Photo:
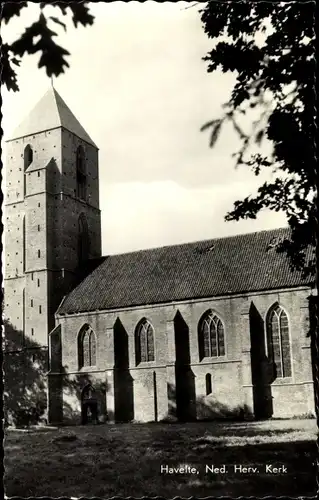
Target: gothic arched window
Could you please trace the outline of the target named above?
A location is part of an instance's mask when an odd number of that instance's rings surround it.
[[[95,366],[96,364],[96,340],[95,333],[89,325],[84,325],[81,329],[78,336],[78,360],[79,368]]]
[[[292,372],[291,367],[291,352],[289,334],[289,327],[287,314],[279,304],[275,304],[268,313],[266,322],[267,350],[268,357],[275,369],[275,373],[276,377],[284,378],[285,377],[291,377]]]
[[[200,322],[198,332],[199,350],[200,360],[206,357],[217,357],[225,355],[225,342],[224,327],[222,322],[218,316],[211,311],[208,311],[204,316]]]
[[[81,145],[77,148],[76,157],[76,196],[82,200],[86,200],[86,195],[87,177],[86,173],[85,154],[83,147]]]
[[[26,194],[26,175],[25,173],[30,164],[32,163],[33,159],[33,152],[32,148],[29,144],[25,147],[24,152],[23,158],[24,160],[24,178],[23,182],[24,188],[24,197]]]
[[[78,259],[79,265],[80,265],[87,261],[89,256],[89,242],[88,227],[85,215],[83,213],[79,216],[78,223]]]
[[[147,319],[143,319],[137,326],[135,333],[136,360],[137,365],[141,362],[147,362],[155,360],[154,344],[154,330],[152,325]]]

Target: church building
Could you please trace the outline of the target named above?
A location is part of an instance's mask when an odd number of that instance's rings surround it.
[[[315,285],[300,272],[291,270],[286,255],[276,251],[277,242],[289,237],[289,228],[284,228],[107,256],[101,256],[101,221],[99,205],[99,179],[98,148],[54,88],[51,87],[7,142],[7,164],[5,202],[5,316],[17,335],[14,352],[48,354],[48,365],[44,375],[48,403],[47,414],[48,423],[58,423],[180,421],[222,418],[260,418],[306,416],[315,415],[311,346],[309,332],[309,301]]]

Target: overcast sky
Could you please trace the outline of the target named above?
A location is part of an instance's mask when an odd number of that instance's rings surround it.
[[[189,9],[190,3],[158,3],[150,1],[145,3],[133,2],[91,3],[91,11],[96,17],[93,26],[75,28],[69,21],[67,33],[52,23],[52,28],[60,35],[56,40],[72,54],[68,59],[70,66],[66,73],[55,80],[54,86],[100,149],[100,207],[102,211],[102,239],[103,253],[107,254],[273,228],[285,225],[285,216],[266,211],[256,221],[224,222],[225,213],[231,209],[234,201],[255,192],[261,181],[244,167],[235,170],[232,155],[240,145],[232,128],[225,129],[214,148],[209,149],[209,132],[200,132],[200,126],[221,114],[221,105],[228,100],[234,79],[232,75],[218,73],[208,74],[202,57],[211,49],[211,43],[204,34],[197,7]],[[3,105],[3,127],[6,139],[47,90],[50,82],[44,71],[37,68],[38,55],[25,57],[18,73],[20,93],[13,93],[2,89]],[[5,41],[14,40],[38,15],[39,5],[30,3],[20,16],[1,29]],[[59,10],[51,6],[44,10],[56,16]]]

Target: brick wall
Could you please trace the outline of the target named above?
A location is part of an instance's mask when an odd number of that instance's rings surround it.
[[[18,372],[21,380],[12,376],[14,365],[8,376],[6,383],[12,398],[21,400],[14,401],[16,405],[27,404],[23,391],[13,391],[12,386],[26,383],[26,393],[39,392],[41,385],[41,391],[46,393],[46,383],[48,334],[55,327],[54,314],[63,297],[74,285],[76,269],[78,265],[78,218],[81,212],[86,215],[89,228],[89,237],[92,243],[89,257],[99,257],[101,252],[101,238],[98,177],[98,150],[89,144],[85,146],[87,162],[88,186],[87,203],[75,198],[76,147],[83,142],[72,134],[59,128],[7,142],[7,169],[6,173],[4,254],[5,258],[5,291],[4,314],[9,323],[6,329],[7,345],[11,353],[23,349],[24,368]],[[50,404],[52,416],[58,420],[62,409],[61,380],[53,378],[50,382]],[[25,170],[24,152],[27,145],[31,146],[33,154],[32,161]],[[41,370],[37,369],[33,360],[41,354]],[[30,380],[25,381],[28,374],[32,374]],[[12,360],[16,359],[12,353]]]
[[[93,376],[97,371],[104,374],[107,381],[106,412],[115,413],[115,419],[141,421],[161,420],[169,417],[178,418],[184,414],[186,418],[209,418],[241,415],[265,411],[274,417],[301,415],[314,410],[311,374],[310,344],[307,334],[308,329],[307,300],[309,289],[275,292],[267,292],[239,297],[191,301],[186,303],[136,308],[114,312],[89,313],[57,318],[57,322],[61,325],[63,370],[77,376]],[[265,333],[265,318],[270,307],[277,302],[286,310],[289,319],[292,365],[292,376],[286,379],[276,379],[269,384],[267,358],[260,358],[258,377],[251,360],[257,347],[252,347],[251,340],[257,345],[259,356],[264,353]],[[221,319],[225,328],[225,356],[218,358],[205,358],[200,362],[198,344],[198,324],[202,316],[208,309],[212,309]],[[134,334],[137,325],[144,316],[153,324],[155,335],[155,361],[136,365]],[[77,336],[82,326],[87,323],[91,325],[97,337],[97,361],[95,369],[78,368]],[[184,366],[187,352],[181,367],[177,368],[176,358],[181,350],[176,348],[176,330],[181,323],[183,327],[179,337],[189,349],[189,366]],[[117,366],[116,342],[120,342],[120,351],[124,361]],[[212,392],[207,395],[206,374],[211,376]]]
[[[89,257],[98,257],[101,253],[101,238],[98,177],[98,152],[96,148],[85,143],[69,132],[61,129],[55,129],[7,142],[7,153],[5,228],[5,316],[10,319],[14,327],[40,346],[48,345],[47,335],[54,326],[54,314],[62,298],[70,289],[75,277],[74,272],[78,265],[78,216],[83,212],[87,218],[91,243]],[[80,144],[84,145],[87,163],[88,187],[87,203],[75,198],[76,176],[76,149]],[[27,145],[32,146],[33,158],[31,164],[24,170],[24,151]]]

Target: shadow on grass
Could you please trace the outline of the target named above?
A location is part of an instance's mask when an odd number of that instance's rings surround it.
[[[316,491],[315,464],[317,449],[315,440],[273,442],[250,444],[248,437],[242,447],[231,443],[231,433],[221,437],[218,444],[210,442],[206,448],[199,450],[194,446],[203,432],[203,425],[199,424],[200,428],[187,424],[180,429],[176,426],[142,426],[130,427],[131,432],[123,432],[124,425],[109,429],[114,432],[103,432],[103,427],[94,427],[94,431],[82,427],[75,431],[77,438],[56,439],[56,434],[40,436],[25,435],[24,452],[19,449],[16,459],[18,467],[9,468],[14,459],[10,457],[5,479],[6,492],[8,496],[25,496],[25,491],[30,496],[69,496],[102,497],[121,496],[146,497],[161,496],[168,498],[193,496],[197,498],[226,495],[234,497],[243,496],[314,496]],[[187,464],[197,468],[199,473],[195,475],[185,474],[163,474],[160,467],[165,464],[172,468]],[[30,474],[29,447],[32,442],[35,446],[33,466],[41,481],[34,481],[34,474]],[[258,468],[258,473],[243,473],[235,471],[235,465],[249,466]],[[206,465],[213,466],[217,467],[226,466],[227,474],[212,473],[206,470]],[[9,437],[7,446],[12,446],[21,445],[21,436],[14,439]],[[285,468],[282,473],[267,472],[266,465]],[[68,467],[68,477],[70,481],[65,482],[65,467]],[[216,438],[212,424],[210,425],[211,436]],[[279,436],[283,433],[279,430],[273,434]],[[61,434],[70,432],[63,428]],[[87,467],[88,462],[93,466]],[[14,474],[9,472],[15,470]]]
[[[171,492],[171,495],[203,497],[225,495],[236,496],[262,496],[269,495],[274,496],[285,495],[294,497],[299,496],[314,496],[317,489],[316,477],[317,469],[316,461],[317,453],[317,446],[315,440],[305,439],[295,442],[293,434],[294,429],[267,430],[247,429],[245,434],[237,435],[231,427],[228,430],[221,428],[217,429],[210,428],[210,436],[196,437],[190,437],[186,430],[178,432],[152,433],[153,441],[149,451],[149,458],[152,462],[151,466],[155,474],[160,477],[160,464],[167,464],[171,467],[188,464],[200,471],[196,476],[172,477],[177,482],[178,491]],[[226,467],[226,474],[214,474],[206,470],[206,465],[210,466],[221,467],[224,463]],[[256,473],[240,472],[238,466],[258,468]],[[238,444],[238,438],[242,439],[244,443]],[[165,494],[159,487],[158,494]],[[133,496],[139,492],[131,492]]]
[[[205,473],[205,466],[213,464],[220,467],[224,463],[228,471],[225,487],[220,489],[215,493],[236,496],[245,495],[262,496],[269,495],[274,496],[285,495],[294,497],[304,495],[314,496],[317,488],[316,481],[316,468],[315,461],[317,454],[317,449],[315,441],[311,441],[246,444],[242,446],[232,445],[226,446],[222,441],[218,444],[214,443],[209,447],[200,450],[200,462],[201,470]],[[213,487],[217,477],[208,471],[204,477],[205,487]],[[188,489],[182,494],[189,495],[204,496],[205,489],[200,488],[200,492]],[[254,467],[258,469],[258,473],[249,473],[243,472],[237,466]],[[187,460],[192,460],[196,463],[198,456],[195,449],[193,454],[189,456]]]

